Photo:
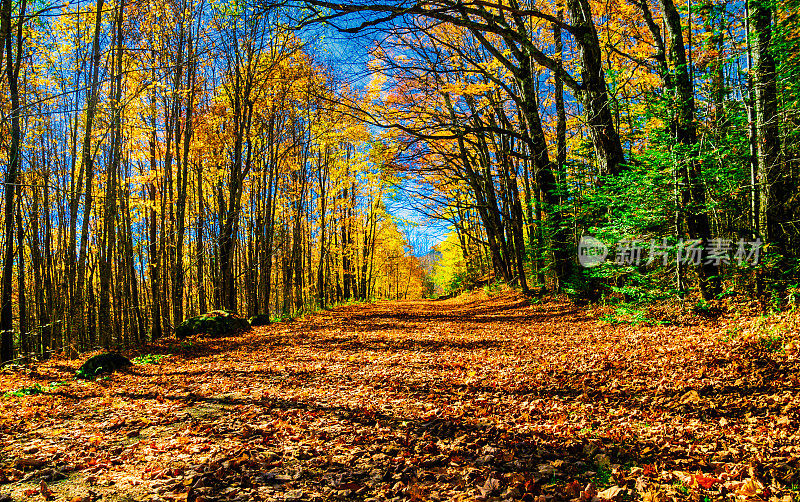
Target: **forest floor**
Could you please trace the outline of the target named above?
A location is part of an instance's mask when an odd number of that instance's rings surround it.
[[[708,318],[686,314],[667,325],[634,325],[610,322],[607,309],[551,299],[535,303],[517,295],[475,293],[453,300],[390,302],[346,306],[222,339],[168,340],[147,348],[150,362],[89,382],[72,379],[80,362],[57,358],[34,368],[0,370],[0,394],[26,387],[41,394],[0,397],[0,492],[14,500],[176,500],[194,502],[221,500],[397,500],[424,501],[489,500],[640,500],[662,502],[669,500],[796,500],[800,483],[800,380],[796,317],[774,316],[766,320],[739,314]],[[170,354],[159,361],[151,354]]]

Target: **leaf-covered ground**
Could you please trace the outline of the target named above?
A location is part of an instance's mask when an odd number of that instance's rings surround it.
[[[715,320],[697,318],[672,326],[635,326],[605,322],[599,309],[553,300],[535,304],[508,292],[491,298],[478,294],[459,299],[346,306],[290,322],[277,323],[231,338],[166,341],[147,350],[169,355],[92,382],[71,379],[80,362],[58,359],[26,371],[5,369],[0,375],[0,393],[28,389],[33,395],[0,398],[0,493],[16,500],[265,500],[534,500],[792,500],[800,483],[800,409],[797,349],[791,337],[798,324],[787,316],[768,324],[728,315]]]

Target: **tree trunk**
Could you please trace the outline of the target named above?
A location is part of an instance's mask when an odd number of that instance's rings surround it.
[[[82,343],[86,343],[86,326],[83,321],[86,314],[83,303],[84,290],[86,286],[86,274],[89,237],[89,223],[92,212],[93,197],[94,157],[92,150],[91,139],[98,98],[100,57],[99,39],[102,25],[103,0],[98,0],[96,7],[96,12],[92,50],[92,75],[87,104],[86,116],[81,154],[81,162],[85,175],[84,206],[82,216],[81,234],[77,268],[75,292],[76,297],[72,315],[78,316],[78,334],[79,340],[83,338]]]
[[[196,171],[197,191],[197,222],[195,250],[197,264],[196,265],[196,280],[198,291],[198,304],[199,312],[203,313],[207,312],[207,295],[205,287],[203,266],[205,254],[204,243],[204,215],[203,190],[202,165],[198,164]]]
[[[751,38],[753,46],[753,79],[756,140],[757,179],[758,189],[758,228],[761,239],[765,242],[775,245],[779,253],[790,252],[786,245],[786,232],[781,226],[789,216],[784,206],[790,197],[791,193],[780,163],[780,138],[775,61],[771,51],[774,13],[771,3],[759,0],[749,0]]]
[[[8,154],[8,165],[5,178],[4,209],[4,239],[2,281],[0,296],[0,362],[10,361],[14,356],[13,337],[13,319],[12,296],[14,249],[14,214],[17,177],[22,165],[22,154],[21,150],[22,134],[20,122],[20,96],[18,86],[18,79],[22,47],[22,33],[26,4],[26,0],[22,0],[19,8],[20,12],[17,25],[16,42],[12,31],[13,13],[13,0],[3,0],[0,22],[0,39],[4,44],[6,56],[5,67],[11,105],[11,139]]]
[[[689,238],[701,240],[701,245],[707,246],[710,241],[710,223],[700,165],[697,159],[697,132],[695,118],[695,106],[693,84],[690,77],[679,13],[672,0],[659,0],[663,15],[669,42],[668,56],[671,74],[668,78],[665,74],[665,86],[672,95],[670,106],[672,113],[671,127],[677,148],[674,149],[678,164],[678,178],[683,184],[681,195],[681,205]],[[721,287],[717,267],[704,261],[696,267],[700,291],[704,298],[708,299],[719,293]]]
[[[21,203],[21,197],[19,197],[16,209],[17,213],[16,222],[17,220],[18,272],[17,278],[18,280],[18,304],[19,326],[19,332],[21,353],[27,362],[31,352],[31,347],[29,335],[28,310],[26,298],[25,277],[26,273],[24,247],[24,223],[22,218]]]
[[[602,64],[602,53],[598,36],[592,16],[591,8],[588,0],[567,0],[566,5],[571,21],[581,63],[582,90],[578,93],[585,108],[585,116],[599,165],[599,174],[604,175],[617,175],[621,170],[625,159],[619,136],[615,126],[609,103],[609,99]]]
[[[116,246],[116,216],[118,209],[116,202],[117,196],[117,174],[119,170],[122,151],[121,103],[122,91],[122,16],[124,3],[116,7],[116,28],[115,32],[116,42],[115,54],[112,60],[115,66],[112,93],[112,145],[111,160],[107,168],[104,208],[103,240],[100,252],[100,284],[99,319],[101,342],[105,348],[110,346],[112,332],[111,305],[110,297],[113,265]]]

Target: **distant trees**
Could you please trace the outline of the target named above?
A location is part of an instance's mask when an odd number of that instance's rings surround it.
[[[627,290],[642,298],[684,292],[693,281],[704,299],[713,299],[723,292],[723,280],[786,287],[797,274],[797,253],[788,242],[797,242],[798,228],[790,222],[797,209],[797,179],[787,153],[797,149],[781,142],[788,132],[782,130],[775,60],[792,59],[791,43],[776,44],[771,36],[782,9],[788,16],[792,7],[769,1],[734,5],[711,1],[692,6],[691,12],[667,0],[598,2],[576,0],[557,5],[517,1],[466,1],[382,2],[298,0],[301,26],[325,21],[348,33],[381,32],[375,68],[386,80],[380,113],[372,109],[373,123],[396,130],[401,142],[409,145],[406,167],[426,179],[417,185],[438,188],[422,207],[425,212],[450,221],[474,274],[491,269],[496,277],[526,287],[526,276],[554,287],[593,295]],[[582,233],[593,233],[611,240],[666,238],[676,274],[657,267],[602,267],[592,271],[575,267],[576,245]],[[733,266],[738,241],[746,236],[766,243],[763,265],[751,269]],[[751,135],[746,112],[753,109]],[[797,101],[783,100],[787,112]],[[479,228],[463,220],[478,218]],[[741,139],[752,136],[752,148]],[[786,24],[786,34],[797,32]]]
[[[341,94],[360,100],[359,93],[340,84],[285,23],[280,11],[186,0],[147,5],[134,1],[113,3],[101,2],[49,9],[47,17],[28,12],[26,3],[4,2],[0,23],[3,45],[2,153],[8,160],[3,186],[2,297],[2,361],[52,350],[74,352],[97,346],[133,344],[168,335],[185,316],[214,308],[229,308],[243,315],[285,315],[354,298],[421,295],[422,278],[382,202],[389,159],[372,153],[374,142],[368,130],[336,104]]]

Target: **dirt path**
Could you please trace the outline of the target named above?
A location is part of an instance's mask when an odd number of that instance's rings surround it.
[[[478,294],[462,299],[347,306],[291,322],[273,324],[233,338],[164,343],[148,351],[172,354],[158,365],[135,365],[131,370],[86,384],[70,380],[78,362],[53,361],[27,373],[0,373],[0,393],[36,383],[68,382],[37,396],[0,398],[0,491],[22,501],[51,491],[57,500],[90,500],[94,494],[105,500],[520,500],[588,500],[599,492],[600,499],[691,500],[790,498],[798,482],[798,387],[796,351],[785,337],[777,349],[758,340],[745,343],[735,321],[702,322],[683,326],[637,327],[600,322],[597,311],[556,300],[534,305],[512,293],[490,298]]]

